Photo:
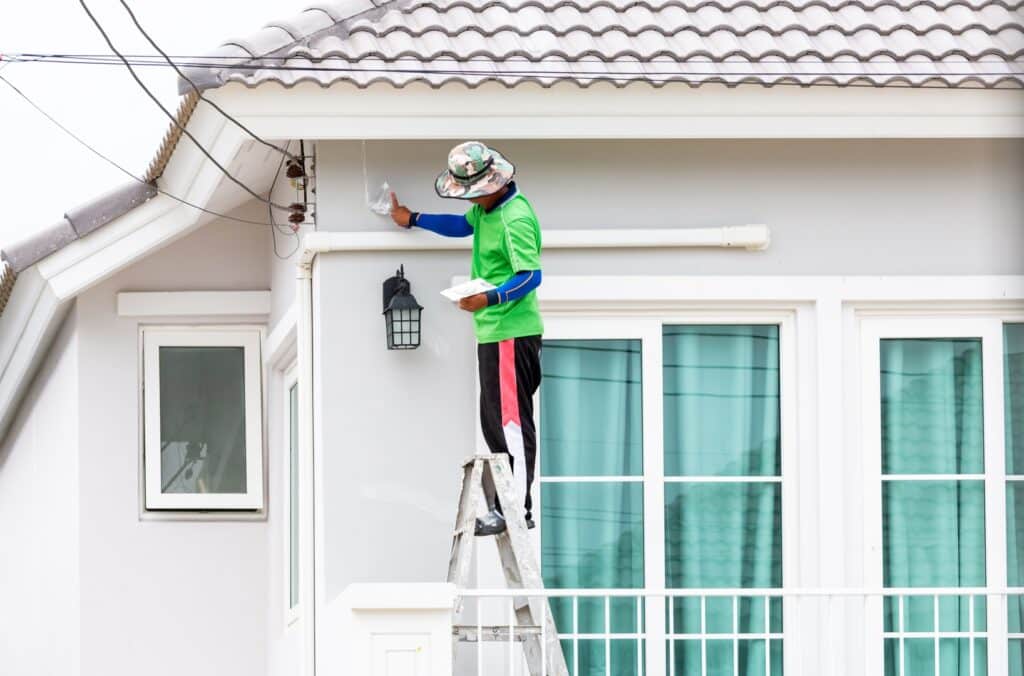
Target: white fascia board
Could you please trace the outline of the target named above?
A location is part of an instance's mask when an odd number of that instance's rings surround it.
[[[326,89],[309,82],[288,89],[269,85],[252,89],[233,83],[209,93],[258,134],[268,138],[373,139],[495,138],[514,139],[807,138],[1007,138],[1024,136],[1024,91],[921,88],[875,88],[719,86],[615,87],[599,84],[584,89],[567,83],[546,89],[531,84],[510,89],[491,83],[472,90],[458,86],[433,89],[419,83],[399,89],[382,84],[362,89],[340,82]],[[483,101],[489,114],[479,113]]]
[[[33,266],[21,273],[0,321],[0,442],[4,439],[18,409],[18,404],[30,385],[32,378],[48,347],[71,305],[70,301],[61,301]]]

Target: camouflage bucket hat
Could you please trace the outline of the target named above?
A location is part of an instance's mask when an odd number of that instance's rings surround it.
[[[435,188],[438,195],[447,198],[470,199],[495,193],[508,183],[514,175],[514,166],[497,151],[478,141],[468,141],[455,146],[450,152],[448,158],[448,169],[438,176],[435,183]]]

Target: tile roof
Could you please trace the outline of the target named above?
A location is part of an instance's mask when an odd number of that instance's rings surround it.
[[[311,7],[290,21],[272,23],[246,39],[229,41],[214,55],[223,66],[192,69],[191,74],[205,89],[236,81],[252,87],[272,80],[288,87],[307,80],[326,86],[339,81],[364,86],[380,81],[399,86],[421,81],[435,87],[455,81],[474,87],[491,80],[510,86],[527,81],[547,86],[565,80],[584,86],[604,80],[620,86],[639,81],[658,86],[674,80],[691,84],[723,83],[1011,87],[1024,87],[1024,0],[397,0],[375,4],[368,0],[349,0]]]

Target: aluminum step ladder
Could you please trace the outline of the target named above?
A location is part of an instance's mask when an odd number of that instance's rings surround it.
[[[475,541],[474,528],[479,507],[484,504],[491,510],[499,499],[508,529],[495,537],[507,586],[512,589],[544,589],[539,567],[528,536],[520,499],[516,498],[511,469],[507,456],[503,454],[482,454],[470,457],[463,464],[463,480],[455,526],[447,580],[459,589],[468,588]],[[530,676],[568,676],[568,671],[547,597],[531,599],[516,597],[513,601],[516,626],[483,626],[479,624],[453,625],[454,642],[507,641],[517,640],[522,643]],[[457,621],[463,609],[461,601],[455,612]]]

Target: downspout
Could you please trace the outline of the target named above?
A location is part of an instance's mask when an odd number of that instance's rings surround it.
[[[297,376],[298,390],[299,443],[300,455],[312,472],[313,409],[312,382],[313,369],[312,358],[312,302],[311,265],[299,263],[298,267],[296,289],[299,312],[296,330],[298,372]],[[312,495],[305,501],[310,513],[310,529],[300,546],[309,552],[309,558],[312,562],[312,576],[303,569],[304,576],[311,578],[309,584],[303,585],[309,592],[305,594],[307,610],[303,614],[303,662],[302,675],[315,676],[316,670],[315,642],[316,626],[316,591],[315,582],[316,572],[315,533],[315,482],[311,480],[306,485],[312,486]]]

